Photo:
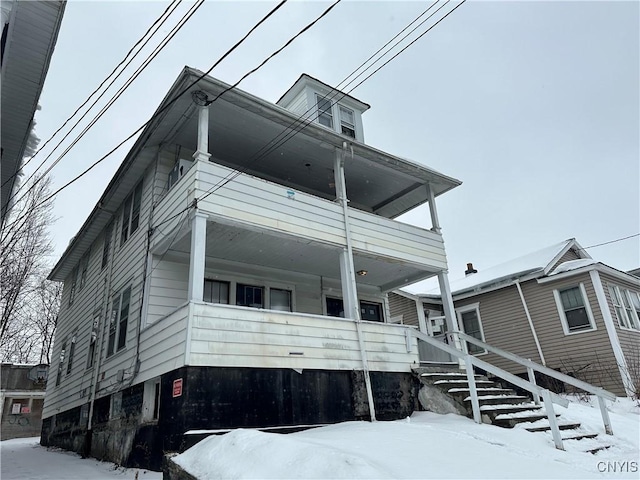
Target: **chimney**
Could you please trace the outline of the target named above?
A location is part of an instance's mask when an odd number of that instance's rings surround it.
[[[467,263],[467,269],[465,272],[465,276],[469,276],[469,275],[477,273],[477,270],[473,268],[473,264],[471,263]]]

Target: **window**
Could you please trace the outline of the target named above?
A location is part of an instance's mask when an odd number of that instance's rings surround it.
[[[88,352],[87,357],[87,362],[86,369],[92,368],[95,360],[95,356],[96,344],[98,328],[100,317],[98,314],[93,321],[92,330],[90,335]]]
[[[589,304],[585,300],[587,297],[583,284],[576,286],[558,290],[554,290],[554,295],[562,323],[565,334],[577,333],[578,332],[594,330],[595,326]]]
[[[113,221],[106,226],[105,235],[103,247],[102,262],[101,269],[104,269],[108,262],[110,250],[112,236],[113,226]]]
[[[384,320],[382,313],[382,306],[380,303],[376,303],[364,301],[360,301],[360,312],[362,320],[383,322]],[[326,299],[327,313],[328,316],[339,317],[345,318],[343,299],[327,297]]]
[[[71,373],[74,354],[77,337],[76,333],[74,331],[74,333],[71,340],[71,344],[69,350],[69,356],[67,368],[67,375]]]
[[[229,304],[229,282],[205,279],[204,286],[204,294],[203,299],[205,302],[223,304]]]
[[[78,275],[78,267],[75,267],[72,272],[71,275],[71,285],[69,299],[69,307],[73,304],[75,297]]]
[[[86,283],[87,277],[90,252],[87,252],[82,258],[80,262],[80,268],[81,270],[78,291],[82,290]]]
[[[128,321],[131,291],[131,287],[128,287],[113,301],[111,315],[109,323],[109,331],[107,352],[107,356],[109,356],[125,347]],[[116,338],[117,340],[117,350],[116,347]]]
[[[64,362],[66,351],[66,343],[67,343],[66,339],[62,342],[62,346],[60,354],[57,374],[56,381],[56,386],[60,385],[63,370],[64,366]]]
[[[332,102],[326,98],[316,94],[316,100],[318,112],[317,118],[319,123],[329,128],[333,129]]]
[[[456,310],[462,331],[472,337],[484,342],[485,340],[482,327],[478,304],[473,304]],[[471,343],[467,342],[467,351],[471,354],[481,354],[486,353],[486,349]]]
[[[140,182],[135,189],[127,198],[124,203],[121,230],[121,238],[120,245],[122,246],[126,241],[139,227],[140,213],[142,194],[142,182]]]
[[[346,107],[340,106],[339,109],[340,113],[341,127],[341,133],[350,137],[355,138],[355,118],[353,110],[347,109]]]
[[[612,302],[619,326],[623,328],[634,329],[640,329],[640,298],[637,292],[626,290],[614,285],[609,284],[609,290]]]
[[[241,284],[237,284],[236,291],[236,305],[245,306],[256,308],[264,308],[264,291],[263,287],[254,286]]]
[[[270,309],[273,310],[291,312],[292,310],[292,306],[291,297],[292,299],[291,291],[283,289],[270,288]]]
[[[383,322],[382,313],[382,304],[361,301],[360,304],[361,320]]]
[[[122,391],[115,393],[111,396],[110,413],[110,419],[114,419],[122,417]]]

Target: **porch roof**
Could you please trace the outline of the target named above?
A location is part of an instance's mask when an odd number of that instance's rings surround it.
[[[427,201],[426,183],[437,197],[462,183],[429,168],[386,153],[329,130],[316,123],[311,123],[294,135],[288,127],[295,125],[300,117],[287,110],[234,87],[210,105],[209,140],[209,151],[217,163],[327,199],[335,199],[333,168],[336,149],[343,149],[343,142],[349,142],[345,164],[345,174],[350,205],[391,219]],[[121,203],[154,159],[153,153],[164,145],[178,145],[189,151],[194,151],[197,143],[197,107],[192,100],[191,93],[201,89],[211,100],[229,88],[228,84],[207,76],[190,86],[204,73],[186,66],[161,103],[152,121],[146,126],[107,187],[100,200],[49,276],[53,280],[63,280],[111,219]],[[264,147],[276,138],[289,138],[286,143],[277,142],[275,148],[264,151]],[[172,103],[174,98],[186,88],[187,92]]]

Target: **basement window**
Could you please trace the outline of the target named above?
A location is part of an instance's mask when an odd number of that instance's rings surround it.
[[[586,300],[588,298],[583,284],[581,282],[579,285],[568,288],[554,290],[553,292],[565,335],[595,330],[596,328],[592,313],[589,304]]]

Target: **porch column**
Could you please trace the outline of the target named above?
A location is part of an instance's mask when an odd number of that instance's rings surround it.
[[[432,226],[431,230],[439,234],[441,233],[441,229],[437,212],[435,201],[435,196],[431,187],[430,184],[426,184],[427,193],[428,197],[428,201],[430,212]]]
[[[337,201],[341,204],[343,211],[345,234],[345,247],[340,254],[341,285],[343,294],[343,302],[345,317],[355,320],[355,325],[363,366],[363,370],[371,421],[376,422],[376,415],[371,381],[369,372],[368,361],[361,321],[354,267],[349,216],[348,203],[344,173],[344,153],[348,143],[344,142],[342,150],[336,148],[334,163],[334,175]]]
[[[209,161],[211,156],[208,152],[208,140],[209,108],[207,105],[198,105],[198,128],[197,149],[193,156],[196,161],[200,160]]]
[[[206,231],[207,215],[196,210],[192,215],[191,220],[191,238],[188,299],[195,301],[203,301],[204,285],[205,261]]]
[[[438,274],[438,278],[443,306],[448,332],[452,333],[454,338],[455,348],[466,351],[466,343],[460,342],[460,338],[455,333],[460,331],[453,301],[447,271],[440,271]]]
[[[346,193],[346,184],[344,176],[344,150],[336,149],[334,165],[334,175],[337,201],[341,205],[343,209],[346,245],[340,255],[340,260],[341,282],[345,312],[345,318],[351,318],[356,320],[360,320],[360,312],[358,300],[354,266],[348,206],[348,201]]]

